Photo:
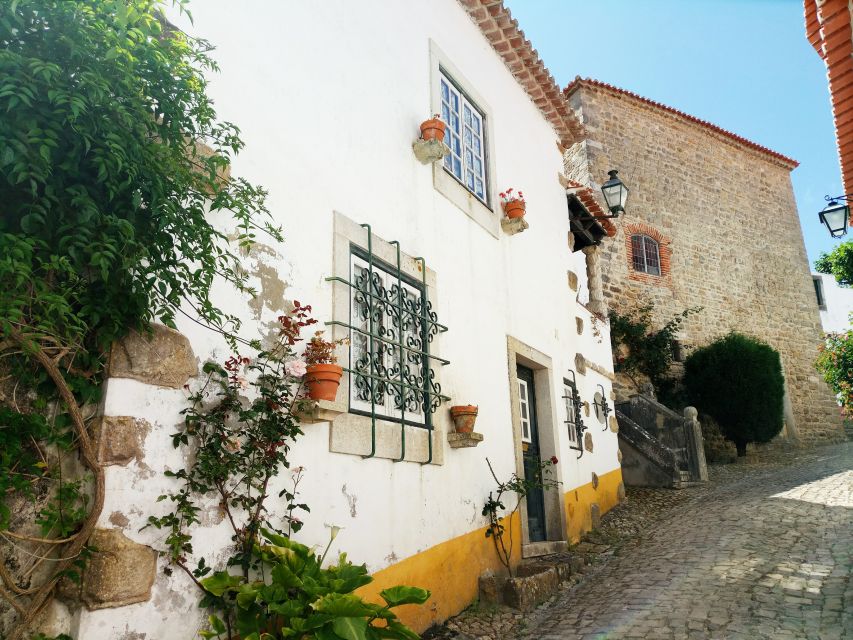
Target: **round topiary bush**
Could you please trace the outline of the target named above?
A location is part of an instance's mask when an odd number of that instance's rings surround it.
[[[707,346],[697,349],[685,361],[684,384],[691,403],[701,412],[712,416],[719,424],[724,436],[735,443],[739,456],[744,456],[748,442],[767,442],[780,432],[783,425],[783,409],[784,381],[779,353],[768,345],[754,338],[733,332]]]

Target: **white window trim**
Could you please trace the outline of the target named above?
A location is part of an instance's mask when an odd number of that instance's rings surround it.
[[[576,416],[574,412],[574,402],[572,396],[573,386],[563,383],[563,392],[564,408],[566,412],[566,419],[564,422],[567,431],[570,444],[574,445],[578,445],[577,432]]]
[[[339,413],[329,425],[329,451],[366,457],[371,447],[371,417],[349,412],[350,376],[345,370],[336,399],[332,404],[321,401],[321,407]],[[409,425],[405,426],[406,442],[405,462],[425,462],[429,456],[427,434],[432,433],[432,464],[441,465],[444,461],[446,435],[451,429],[449,412],[444,405],[431,415],[432,430]],[[351,267],[352,245],[367,249],[367,230],[343,214],[334,211],[334,233],[332,275],[348,281]],[[395,460],[399,459],[402,446],[400,423],[376,418],[376,451],[374,457]],[[332,319],[342,323],[350,323],[351,287],[341,282],[328,282],[332,296]],[[396,265],[396,248],[374,233],[372,237],[373,255],[387,264]],[[416,281],[422,280],[424,276],[419,262],[404,252],[401,256],[401,271]],[[436,305],[436,275],[427,263],[426,276],[427,297]],[[330,329],[332,339],[349,338],[349,328],[334,325]],[[349,346],[341,346],[338,352],[339,361],[344,367],[349,365]],[[437,334],[430,345],[430,352],[440,356],[441,336]],[[436,363],[433,367],[436,382],[442,383],[442,366]],[[453,395],[443,388],[442,394]]]
[[[495,187],[495,174],[493,144],[494,132],[492,128],[494,121],[492,110],[487,102],[475,90],[476,84],[469,81],[466,77],[439,48],[434,41],[430,40],[430,59],[431,109],[432,113],[441,113],[440,79],[443,72],[453,80],[456,85],[460,87],[484,118],[484,152],[486,184],[486,204],[464,186],[455,176],[445,169],[443,162],[433,163],[433,182],[435,189],[460,209],[470,218],[498,240],[502,237],[500,223],[501,213],[498,207],[497,191]]]
[[[486,119],[478,106],[471,101],[466,93],[444,69],[440,68],[441,115],[447,126],[444,140],[446,145],[451,149],[451,153],[444,158],[444,168],[485,204],[489,206],[488,175],[486,161]],[[447,167],[448,163],[456,164],[457,160],[462,174],[457,176],[453,169]],[[455,153],[456,145],[452,143],[453,138],[458,138],[460,154]],[[458,99],[458,110],[454,111],[452,98]],[[466,145],[466,135],[470,132],[472,145]],[[459,129],[458,133],[453,127],[454,115],[458,123]],[[473,187],[467,183],[469,172],[474,182]],[[466,123],[466,112],[471,114],[471,124]],[[448,98],[445,102],[443,90],[446,85],[448,93]],[[477,190],[477,181],[482,185],[482,195]],[[476,151],[473,142],[479,142],[480,152]],[[467,159],[470,151],[472,159],[470,164]],[[480,166],[479,172],[475,168],[478,161]]]
[[[525,443],[532,443],[531,422],[530,418],[531,414],[530,393],[529,386],[526,380],[518,379],[519,393],[519,418],[521,429],[521,440]]]

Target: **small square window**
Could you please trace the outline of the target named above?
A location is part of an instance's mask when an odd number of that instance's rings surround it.
[[[444,142],[452,152],[444,158],[444,168],[481,201],[488,204],[485,150],[485,116],[449,76],[441,69],[440,74],[441,118],[447,124]]]

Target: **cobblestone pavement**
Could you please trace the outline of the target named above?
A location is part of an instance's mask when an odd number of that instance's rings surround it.
[[[660,640],[684,638],[743,639],[853,639],[853,442],[790,457],[784,464],[755,461],[753,465],[734,465],[714,471],[709,486],[678,492],[685,496],[658,521],[644,528],[641,542],[618,549],[616,554],[585,577],[582,582],[524,620],[524,630],[513,635],[526,640],[553,640],[639,638]]]

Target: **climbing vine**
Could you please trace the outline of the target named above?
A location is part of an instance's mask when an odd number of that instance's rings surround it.
[[[549,459],[541,461],[528,477],[521,477],[514,472],[507,481],[499,481],[488,459],[487,463],[491,474],[497,485],[495,492],[490,492],[482,510],[482,515],[487,517],[490,522],[484,535],[491,539],[499,559],[512,577],[513,573],[512,555],[514,550],[512,520],[519,509],[522,501],[534,490],[547,490],[558,487],[560,482],[550,477],[551,468],[558,463],[557,457],[553,456]],[[507,495],[514,495],[515,503],[506,517],[500,515],[508,510],[503,501]],[[510,526],[508,536],[503,521],[504,517],[508,519]]]
[[[616,372],[625,374],[637,388],[645,376],[660,395],[674,395],[675,380],[669,375],[673,360],[673,343],[683,322],[690,316],[701,311],[701,307],[687,308],[658,329],[653,328],[653,319],[654,305],[648,304],[621,314],[614,311],[609,311],[611,343],[614,354],[614,367]]]
[[[265,191],[228,173],[229,160],[243,147],[236,126],[219,121],[206,92],[205,72],[216,71],[209,43],[186,36],[163,20],[161,0],[18,0],[0,5],[0,213],[0,437],[0,536],[5,556],[18,551],[35,561],[21,577],[0,563],[0,595],[16,613],[17,623],[6,637],[20,639],[49,599],[60,576],[74,580],[86,543],[104,503],[104,478],[91,435],[109,346],[131,330],[146,331],[154,319],[172,327],[179,313],[223,333],[234,346],[239,320],[219,309],[209,294],[216,280],[251,294],[235,250],[250,248],[260,233],[281,240],[264,207]],[[39,535],[21,517],[30,512]],[[184,12],[185,0],[175,0],[170,5]],[[32,501],[35,506],[28,512],[21,501]]]

